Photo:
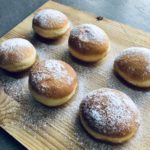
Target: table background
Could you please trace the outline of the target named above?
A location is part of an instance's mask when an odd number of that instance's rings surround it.
[[[106,17],[110,19],[118,21],[136,28],[138,28],[148,32],[150,32],[150,0],[56,0],[54,1],[58,2],[86,11],[94,13],[98,16],[101,16]],[[20,22],[25,18],[31,13],[39,7],[45,2],[48,0],[0,0],[0,37],[3,35]],[[25,148],[21,146],[21,144],[14,139],[1,129],[0,130],[0,150],[24,150]]]

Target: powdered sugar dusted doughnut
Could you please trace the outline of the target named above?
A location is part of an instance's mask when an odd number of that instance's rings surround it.
[[[34,16],[33,21],[33,29],[34,29],[36,33],[43,37],[48,38],[56,38],[64,34],[70,27],[68,19],[64,14],[59,11],[52,9],[45,9],[40,11]]]
[[[119,54],[119,55],[116,59],[114,63],[114,68],[117,73],[128,82],[136,86],[141,87],[150,87],[150,49],[141,47],[133,47],[126,49]]]
[[[108,37],[104,31],[102,29],[95,25],[91,24],[83,24],[78,26],[73,29],[72,30],[70,34],[69,41],[69,45],[71,54],[75,57],[83,61],[91,62],[100,60],[101,59],[107,54],[109,46],[109,41]]]
[[[13,38],[8,40],[7,40],[2,43],[1,42],[0,49],[0,67],[4,69],[12,72],[16,72],[24,70],[32,66],[36,59],[36,51],[32,44],[28,41],[24,39],[20,38]]]
[[[98,139],[110,142],[117,143],[121,143],[126,141],[130,139],[136,132],[139,126],[139,112],[136,106],[132,100],[125,94],[117,90],[105,88],[103,88],[94,91],[90,93],[85,97],[81,103],[80,108],[80,116],[81,122],[86,130],[94,137]]]
[[[74,94],[77,86],[77,77],[76,73],[70,65],[62,61],[56,60],[44,60],[46,61],[41,61],[36,63],[32,68],[29,77],[29,87],[32,94],[35,99],[46,105],[51,106],[55,106],[63,104],[69,100]]]

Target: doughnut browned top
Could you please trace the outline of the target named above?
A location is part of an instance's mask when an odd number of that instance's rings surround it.
[[[73,29],[72,30],[70,34],[69,41],[69,46],[75,50],[82,54],[88,55],[92,55],[101,54],[107,51],[107,50],[109,46],[109,41],[108,37],[104,31],[102,29],[95,25],[91,24],[83,24],[78,26]]]
[[[131,133],[137,129],[139,125],[139,112],[136,106],[130,98],[130,97],[123,93],[117,90],[105,88],[103,88],[94,91],[88,94],[83,100],[80,106],[80,112],[84,120],[89,127],[96,132],[103,135],[114,137],[120,137],[125,136]]]
[[[75,88],[77,84],[77,77],[76,73],[72,67],[68,64],[62,61],[58,60],[47,60],[43,61],[40,61],[35,64],[32,68],[29,75],[29,84],[33,90],[35,90],[37,93],[49,98],[62,98],[69,95]]]
[[[126,49],[122,52],[121,53],[116,59],[114,63],[114,68],[118,70],[125,74],[128,78],[132,80],[143,81],[147,79],[150,79],[150,49],[141,47],[133,47]]]
[[[13,38],[8,40],[7,40],[0,44],[0,64],[3,65],[8,65],[18,63],[29,57],[31,57],[32,54],[35,53],[35,49],[31,43],[25,39],[19,38]]]
[[[62,28],[68,24],[68,19],[62,12],[52,9],[45,9],[40,11],[34,16],[33,21],[33,25],[37,26],[44,29],[57,29]]]

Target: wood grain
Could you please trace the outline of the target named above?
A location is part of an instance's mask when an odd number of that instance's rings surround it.
[[[22,22],[0,39],[1,42],[9,38],[18,37],[26,38],[32,42],[36,48],[40,59],[48,59],[52,58],[64,60],[75,68],[79,77],[79,85],[76,94],[69,103],[62,107],[58,108],[49,108],[40,104],[33,99],[28,89],[28,76],[26,75],[21,78],[17,78],[1,70],[0,73],[0,86],[3,87],[7,94],[0,93],[0,126],[8,132],[25,146],[29,149],[36,150],[45,150],[49,149],[54,150],[61,150],[70,149],[74,150],[89,149],[102,149],[106,150],[110,149],[121,150],[145,150],[149,149],[150,145],[149,138],[150,140],[150,121],[149,117],[150,107],[150,94],[149,90],[143,90],[132,87],[114,75],[112,66],[114,59],[122,49],[132,46],[142,46],[150,48],[150,34],[104,18],[102,21],[97,21],[95,15],[85,13],[57,3],[48,1],[39,9],[48,8],[58,9],[66,14],[70,20],[73,26],[84,23],[92,23],[97,25],[106,31],[111,41],[111,47],[110,52],[106,58],[101,62],[89,65],[79,62],[71,57],[68,52],[68,46],[67,44],[68,34],[67,34],[59,40],[54,42],[41,39],[35,35],[32,29],[32,19],[35,12],[28,17]],[[136,136],[128,142],[122,145],[113,145],[106,143],[97,141],[90,137],[84,130],[79,122],[78,113],[78,108],[83,96],[93,90],[102,87],[108,87],[118,89],[128,94],[138,106],[141,112],[142,121],[141,126]],[[10,97],[14,99],[13,101]]]

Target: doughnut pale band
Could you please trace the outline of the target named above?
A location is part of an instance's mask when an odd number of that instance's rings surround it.
[[[69,22],[67,25],[62,28],[54,29],[46,29],[39,27],[35,25],[33,25],[33,29],[34,29],[36,33],[43,37],[48,38],[56,38],[61,36],[67,32],[70,27],[70,26]]]
[[[59,99],[60,98],[56,99],[52,99],[44,96],[42,96],[35,91],[29,84],[29,87],[30,91],[33,96],[34,98],[35,96],[35,99],[41,103],[51,107],[53,107],[61,105],[65,103],[70,99],[71,99],[71,97],[75,94],[77,86],[77,83],[73,91],[68,95],[64,97]]]
[[[118,66],[117,68],[115,64],[115,71],[126,81],[132,84],[133,85],[140,87],[146,87],[146,88],[150,87],[150,80],[141,81],[139,80],[140,81],[135,80],[135,81],[132,79],[131,79],[127,76],[121,71],[120,70],[119,68],[118,70]]]
[[[34,52],[31,56],[31,57],[25,59],[18,63],[13,64],[9,65],[0,65],[0,67],[4,69],[12,72],[21,71],[26,69],[32,66],[34,63],[36,59],[36,51],[34,51]]]
[[[107,141],[113,143],[122,143],[129,140],[131,137],[135,135],[135,131],[133,129],[132,133],[131,133],[128,135],[124,137],[112,137],[100,134],[96,132],[90,128],[88,126],[82,116],[82,113],[80,113],[80,120],[82,124],[88,133],[94,137],[95,138],[100,140]]]
[[[90,56],[86,55],[83,55],[77,52],[77,51],[70,47],[69,49],[70,49],[71,54],[77,58],[86,62],[93,62],[103,59],[107,54],[109,50],[108,48],[107,52],[102,53],[104,54],[98,55],[88,55]]]

